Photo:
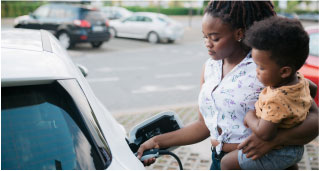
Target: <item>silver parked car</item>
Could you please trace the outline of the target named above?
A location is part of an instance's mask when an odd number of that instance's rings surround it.
[[[110,33],[115,37],[123,37],[141,39],[145,39],[152,43],[157,43],[161,41],[166,42],[173,42],[178,39],[182,37],[184,33],[184,29],[181,23],[174,20],[163,14],[158,13],[144,12],[138,12],[128,17],[123,19],[110,21]]]
[[[117,122],[110,113],[95,96],[88,83],[57,40],[49,31],[40,30],[14,29],[1,32],[1,72],[1,165],[1,169],[8,170],[78,170],[82,169],[89,170],[101,169],[120,170],[141,170],[145,167],[136,157],[131,150],[126,140],[126,133],[122,125]]]

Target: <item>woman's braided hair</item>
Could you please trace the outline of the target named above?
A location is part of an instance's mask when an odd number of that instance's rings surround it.
[[[214,1],[214,0],[209,3],[204,12],[206,14],[208,14],[214,17],[216,17],[220,18],[223,22],[230,23],[233,29],[242,28],[245,32],[255,21],[259,21],[265,18],[276,15],[272,2],[268,1]]]

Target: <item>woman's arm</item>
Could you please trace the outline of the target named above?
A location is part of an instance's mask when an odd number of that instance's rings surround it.
[[[312,105],[309,111],[309,113],[306,119],[298,126],[291,129],[284,130],[280,130],[280,132],[278,132],[278,140],[279,144],[286,145],[303,145],[308,143],[317,137],[319,132],[318,113],[318,109],[315,102],[313,101]]]
[[[248,158],[252,157],[253,160],[258,158],[262,156],[267,153],[275,147],[281,145],[303,145],[308,143],[314,139],[318,136],[319,129],[318,116],[318,109],[314,101],[305,120],[299,125],[293,128],[289,129],[284,129],[278,130],[277,136],[273,140],[269,141],[264,141],[260,139],[254,134],[250,135],[245,141],[238,145],[238,149],[243,149],[243,153],[247,155]]]
[[[308,80],[309,84],[310,93],[312,98],[314,99],[317,93],[317,85],[310,80],[309,79],[305,79]]]
[[[198,120],[190,124],[185,127],[175,131],[159,135],[152,138],[148,140],[141,145],[138,150],[138,158],[140,158],[145,150],[151,149],[154,148],[164,148],[174,146],[187,145],[199,142],[207,138],[210,134],[208,129],[200,112],[198,110]],[[200,87],[204,84],[204,79],[205,65],[203,66],[200,82]],[[149,165],[153,163],[154,163],[155,159],[153,158],[154,159],[149,159],[145,161],[144,162],[145,165]]]

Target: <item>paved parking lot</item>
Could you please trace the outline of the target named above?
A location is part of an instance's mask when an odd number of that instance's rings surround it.
[[[122,124],[123,124],[127,132],[129,132],[133,126],[154,115],[162,111],[171,110],[176,112],[179,116],[185,125],[197,119],[197,108],[195,104],[194,105],[176,106],[169,106],[165,107],[138,113],[134,112],[119,113],[115,114],[116,119]],[[208,139],[207,139],[197,144],[180,147],[174,150],[174,153],[180,158],[182,163],[185,170],[207,170],[210,168],[211,160],[210,143]],[[305,146],[305,151],[302,160],[298,164],[300,170],[319,170],[319,138],[317,138]],[[170,156],[160,156],[153,165],[146,167],[149,170],[178,170],[179,168],[178,164],[174,158]]]

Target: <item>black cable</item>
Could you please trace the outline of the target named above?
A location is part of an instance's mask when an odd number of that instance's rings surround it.
[[[159,155],[170,155],[174,157],[177,161],[179,165],[181,171],[182,169],[183,171],[183,167],[181,162],[178,156],[171,152],[167,150],[159,150]]]

